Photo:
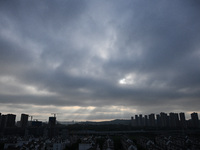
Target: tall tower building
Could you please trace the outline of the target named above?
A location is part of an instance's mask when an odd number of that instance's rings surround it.
[[[20,121],[22,129],[23,128],[27,127],[28,123],[28,119],[29,115],[25,114],[21,114],[21,120]]]
[[[142,124],[142,114],[140,114],[139,117],[139,125],[141,128]]]
[[[56,123],[56,117],[49,117],[49,126],[51,127],[55,127]]]
[[[191,115],[192,127],[197,128],[199,127],[199,122],[198,113],[193,112]]]
[[[6,123],[7,117],[6,116],[8,115],[2,115],[1,117],[1,121],[0,128],[5,128],[6,127]]]
[[[180,122],[181,127],[186,128],[188,126],[186,124],[185,113],[181,112],[180,114],[179,112]]]
[[[134,119],[135,118],[131,117],[131,126],[134,126]]]
[[[161,123],[161,127],[167,127],[168,123],[168,117],[166,113],[162,112],[160,114]]]
[[[56,125],[56,117],[55,116],[53,117],[49,117],[49,126],[50,128],[48,132],[48,135],[50,138],[56,136],[57,135],[57,131],[55,127]]]
[[[170,113],[169,114],[170,127],[174,128],[175,127],[176,127],[175,114],[172,112]]]
[[[157,127],[161,127],[161,118],[159,114],[157,114],[156,117],[156,123]]]
[[[139,116],[139,124],[140,128],[142,126],[144,126],[143,119],[143,117],[141,113]]]
[[[144,117],[144,125],[145,127],[149,125],[148,121],[149,122],[148,120],[148,116],[146,114]]]
[[[137,127],[139,124],[139,120],[138,115],[135,115],[135,126]]]
[[[1,123],[1,112],[0,114],[0,125]]]
[[[5,122],[5,127],[15,127],[15,123],[16,115],[12,114],[9,114],[5,115],[5,119],[4,122],[5,120],[4,124]]]
[[[178,113],[175,113],[175,127],[180,127],[180,122],[179,118]]]
[[[154,127],[155,127],[155,114],[150,114],[149,117],[149,126]]]

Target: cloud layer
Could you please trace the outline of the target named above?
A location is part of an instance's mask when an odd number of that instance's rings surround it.
[[[200,27],[200,22],[199,17],[200,9],[200,3],[196,1],[180,1],[170,2],[166,0],[162,1],[135,1],[129,0],[125,2],[120,0],[116,1],[88,1],[80,0],[74,1],[70,0],[66,1],[62,0],[54,1],[9,1],[1,0],[0,5],[0,102],[1,113],[22,113],[36,114],[39,112],[45,116],[49,116],[51,112],[58,112],[62,113],[61,118],[75,120],[98,120],[118,118],[127,118],[136,113],[158,113],[161,111],[183,111],[187,112],[194,111],[199,111],[200,85]]]

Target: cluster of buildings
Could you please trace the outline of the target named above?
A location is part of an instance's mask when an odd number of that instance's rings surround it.
[[[182,112],[180,113],[176,113],[172,112],[168,114],[164,112],[159,113],[161,114],[157,114],[141,115],[143,114],[136,115],[133,117],[131,117],[131,125],[134,127],[149,127],[168,128],[200,128],[200,121],[198,115],[198,113],[193,112],[191,115],[191,119],[187,120],[186,121],[185,115],[186,114]],[[44,123],[41,121],[36,120],[32,120],[32,116],[30,116],[27,114],[21,114],[20,122],[19,120],[16,124],[16,115],[14,114],[1,114],[0,112],[0,129],[2,129],[16,127],[26,128],[27,127],[39,127],[43,125]],[[49,117],[48,126],[52,128],[56,126],[56,116],[54,115],[53,117]],[[30,118],[28,117],[31,117],[31,121],[27,120]]]
[[[0,128],[10,127],[14,127],[15,125],[15,123],[16,115],[12,114],[1,115],[1,112],[0,114]]]
[[[135,117],[131,117],[131,122],[132,126],[137,127],[150,127],[167,128],[200,128],[200,122],[198,117],[198,113],[195,113],[195,112],[191,114],[191,119],[187,120],[186,121],[185,115],[186,114],[182,112],[178,114],[179,113],[174,113],[172,112],[168,114],[163,112],[159,113],[161,114],[153,114],[145,115],[139,114],[141,115],[135,115]]]
[[[0,112],[0,136],[10,136],[17,135],[24,136],[28,136],[32,135],[36,137],[54,137],[59,135],[66,136],[67,136],[68,133],[66,128],[62,125],[57,125],[56,116],[50,117],[48,123],[36,120],[32,120],[32,116],[30,116],[27,114],[21,114],[21,116],[20,121],[17,121],[16,123],[16,115],[14,114],[1,114]],[[29,117],[31,117],[31,120],[29,120]]]
[[[78,147],[77,147],[73,149],[84,150],[112,150],[116,149],[116,143],[114,142],[120,142],[121,147],[119,148],[122,150],[136,150],[140,149],[149,150],[183,150],[187,149],[192,150],[199,150],[200,148],[200,139],[195,137],[179,135],[174,134],[172,135],[157,135],[153,137],[143,136],[145,135],[137,136],[136,135],[134,142],[126,135],[119,135],[120,139],[119,141],[114,141],[112,135],[111,137],[107,136],[104,137],[100,136],[87,135],[83,136],[69,136],[68,139],[63,140],[62,138],[57,137],[50,139],[42,137],[38,138],[31,137],[27,138],[23,138],[14,136],[12,137],[0,139],[0,140],[5,142],[4,149],[7,150],[11,149],[14,150],[34,150],[32,149],[39,150],[62,150],[67,149],[68,146],[73,144],[74,143],[78,143]],[[97,141],[99,139],[103,139],[103,142],[101,146]]]
[[[80,137],[80,143],[78,145],[78,149],[81,150],[90,150],[99,149],[99,145],[97,145],[95,139],[96,141],[96,137],[92,136],[82,136],[84,137]]]
[[[103,145],[103,150],[114,150],[114,143],[112,139],[111,138],[107,138],[109,139],[106,139]]]
[[[114,145],[114,139],[113,141],[112,137],[107,136],[103,137],[95,136],[84,136],[81,138],[81,142],[79,144],[79,150],[115,150],[116,148]],[[120,147],[121,150],[137,150],[137,147],[133,141],[131,140],[126,136],[121,136],[120,141],[117,141],[121,143],[122,147]],[[96,141],[99,139],[103,140],[103,141],[102,145],[98,145],[100,144]],[[119,150],[119,146],[118,148]]]
[[[16,115],[14,114],[1,114],[0,112],[0,129],[8,128],[17,127],[25,128],[29,126],[35,126],[37,127],[42,126],[43,122],[41,121],[36,120],[32,120],[32,116],[30,116],[27,114],[21,114],[21,116],[20,121],[16,122]],[[53,117],[49,117],[49,126],[52,127],[56,125],[56,118],[55,116]],[[31,121],[28,121],[29,117],[31,117]]]
[[[199,150],[200,148],[200,139],[192,137],[176,135],[170,136],[163,135],[159,135],[154,138],[150,138],[143,136],[138,136],[137,139],[137,144],[141,147],[146,150],[164,150],[162,149],[169,150],[186,150],[184,149],[193,150]]]
[[[10,137],[5,137],[0,139],[0,142],[3,143],[4,143],[3,149],[6,150],[62,150],[66,148],[66,146],[70,144],[70,141],[67,139],[64,140],[58,137],[53,138],[51,139],[42,137],[38,138],[30,137],[23,138],[18,136],[8,136]]]
[[[121,137],[122,148],[125,150],[137,150],[138,149],[136,145],[131,139],[124,135],[124,136]]]
[[[30,116],[27,114],[21,114],[21,116],[20,121],[16,121],[16,115],[12,114],[0,114],[0,149],[11,150],[62,150],[66,148],[66,146],[70,144],[68,132],[65,126],[60,125],[57,125],[56,121],[56,117],[49,117],[49,122],[47,123],[40,121],[36,120],[32,120],[32,116]],[[29,120],[29,117],[31,117],[31,120]]]
[[[108,131],[97,132],[95,129],[91,131],[87,129],[87,125],[83,124],[78,128],[76,134],[76,130],[69,131],[70,128],[63,125],[57,123],[55,114],[49,118],[48,123],[36,120],[32,120],[32,117],[27,114],[21,114],[20,121],[16,122],[16,114],[0,114],[0,150],[3,143],[4,149],[21,150],[41,149],[48,150],[62,150],[69,146],[73,145],[74,143],[78,144],[78,149],[81,150],[114,150],[115,148],[116,141],[107,135],[114,136],[119,136],[122,149],[125,150],[135,150],[139,149],[138,145],[144,149],[151,150],[159,150],[166,149],[171,150],[182,149],[187,148],[191,150],[200,149],[200,140],[197,138],[193,138],[185,136],[180,137],[179,135],[173,136],[156,135],[153,139],[143,136],[138,136],[134,142],[127,137],[126,134],[133,134],[138,133],[133,131],[116,131],[112,132]],[[185,131],[192,132],[190,131],[199,132],[200,126],[200,122],[198,117],[198,113],[192,113],[190,119],[186,120],[184,112],[178,113],[174,113],[172,112],[168,114],[163,112],[159,113],[161,114],[136,115],[129,120],[127,126],[131,129],[129,122],[134,127],[138,128],[149,127],[156,131],[161,132],[156,129],[187,129],[179,132]],[[101,145],[97,142],[100,135],[104,135],[103,142]],[[31,120],[28,118],[31,117]],[[140,133],[143,134],[144,132]],[[157,132],[154,133],[158,134]]]
[[[115,150],[113,138],[108,136],[101,137],[103,136],[84,135],[86,136],[69,136],[68,138],[64,139],[59,137],[55,137],[51,139],[42,137],[37,138],[33,137],[28,137],[24,138],[17,136],[12,136],[1,138],[0,139],[0,143],[4,143],[4,145],[3,149],[6,150],[60,150],[69,149],[88,150]],[[121,141],[123,144],[122,150],[137,150],[137,148],[133,142],[130,139],[123,137]],[[102,143],[98,143],[98,139],[102,139]],[[71,147],[69,146],[74,144],[78,146],[76,147]]]

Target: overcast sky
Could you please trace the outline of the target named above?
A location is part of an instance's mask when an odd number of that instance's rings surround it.
[[[59,113],[57,118],[64,121],[75,120],[106,120],[120,118],[129,118],[136,114],[144,114],[166,112],[183,112],[190,113],[194,111],[200,112],[200,2],[195,0],[178,0],[174,1],[162,0],[86,0],[34,0],[30,1],[24,0],[13,1],[5,0],[0,0],[0,112],[4,114],[11,113],[18,114],[25,113],[36,116],[33,118],[47,119],[53,113]]]

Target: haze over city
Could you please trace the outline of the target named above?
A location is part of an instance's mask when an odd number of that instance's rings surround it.
[[[22,113],[33,115],[38,119],[47,119],[53,113],[58,113],[57,119],[63,121],[80,120],[91,120],[93,121],[119,119],[129,119],[136,114],[145,114],[165,112],[185,112],[187,117],[193,112],[200,113],[200,27],[200,2],[193,0],[162,1],[156,0],[147,1],[141,0],[108,0],[75,0],[37,1],[33,0],[29,1],[22,0],[14,1],[0,0],[0,7],[0,112],[4,114],[11,113],[19,115]]]

